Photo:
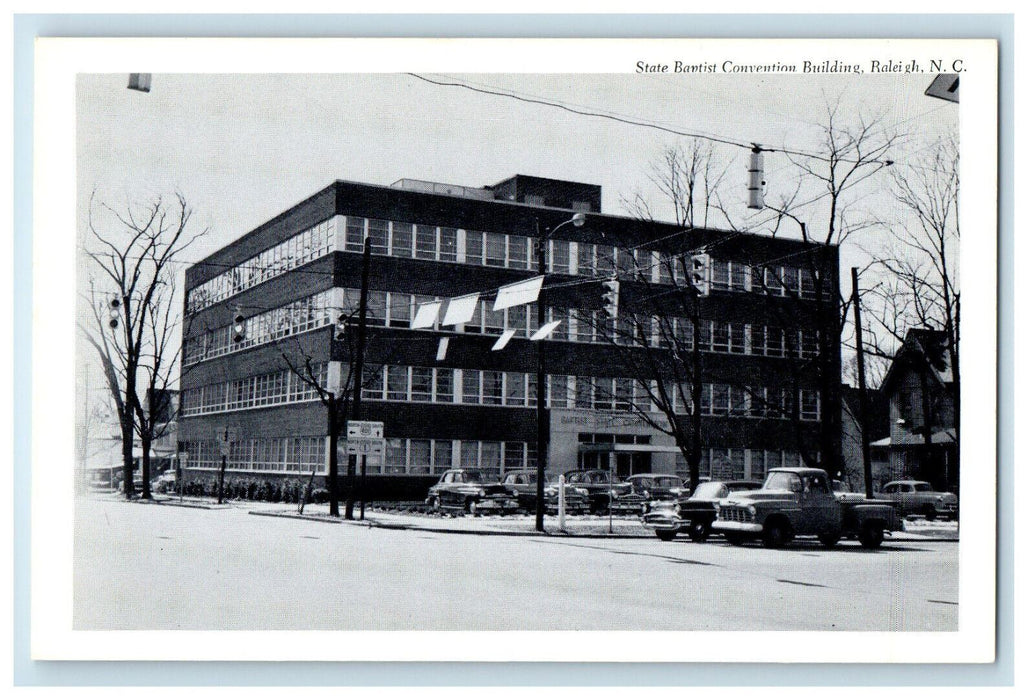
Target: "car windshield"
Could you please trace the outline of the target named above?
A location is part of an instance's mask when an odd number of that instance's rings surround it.
[[[928,492],[932,491],[932,486],[928,483],[923,482],[915,483],[915,492]]]
[[[723,498],[728,494],[728,490],[722,482],[707,482],[699,484],[693,495],[695,498],[710,499],[716,499]]]
[[[458,480],[467,483],[485,483],[486,480],[483,474],[479,471],[472,470],[463,472]]]
[[[676,477],[664,477],[655,480],[655,487],[662,488],[682,488],[682,481]]]
[[[794,473],[782,472],[771,472],[763,485],[763,490],[779,490],[800,492],[802,489],[800,478]]]

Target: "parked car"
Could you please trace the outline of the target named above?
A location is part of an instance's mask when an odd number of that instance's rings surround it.
[[[674,499],[689,495],[691,491],[684,487],[682,478],[674,475],[645,473],[632,475],[622,484],[624,493],[616,496],[612,504],[612,511],[626,513],[633,512],[638,514],[644,512],[645,507],[653,500],[664,499]]]
[[[934,491],[929,481],[901,480],[886,483],[881,492],[881,496],[894,502],[902,516],[915,515],[922,515],[929,520],[933,520],[938,517],[945,517],[949,519],[954,519],[958,517],[958,498],[954,493]]]
[[[510,495],[517,500],[519,508],[529,511],[534,511],[536,507],[536,486],[537,472],[533,470],[518,470],[507,472],[503,478],[502,483]],[[565,488],[565,510],[569,513],[583,513],[589,511],[589,495],[586,489],[575,486]],[[555,480],[547,480],[544,486],[544,507],[548,513],[556,513],[559,509],[559,501],[558,486]]]
[[[515,512],[518,508],[518,502],[498,480],[477,469],[458,468],[448,470],[442,474],[438,483],[433,486],[429,490],[426,502],[432,509],[457,511],[470,514]]]
[[[850,490],[850,487],[840,480],[832,480],[831,483],[834,495],[839,501],[851,501],[855,502],[865,500],[866,497],[864,493],[854,491]]]
[[[155,478],[151,483],[151,491],[154,493],[166,493],[176,490],[177,479],[175,470],[169,470]]]
[[[704,542],[711,532],[711,525],[717,516],[719,500],[726,498],[732,493],[759,489],[762,485],[760,481],[740,480],[738,481],[710,481],[700,483],[691,496],[650,502],[649,508],[642,518],[642,522],[645,527],[654,531],[657,537],[664,541],[672,541],[680,531],[689,535],[694,542]]]
[[[602,469],[592,469],[590,470],[572,470],[564,473],[565,482],[587,491],[591,513],[602,515],[608,512],[613,495],[620,495],[628,492],[629,485],[625,484],[612,473]]]
[[[760,538],[767,548],[779,548],[800,536],[816,536],[824,546],[833,547],[842,537],[855,536],[864,548],[872,549],[881,546],[886,531],[901,531],[902,523],[893,503],[879,500],[841,501],[834,496],[825,470],[812,468],[783,468],[770,471],[761,489],[734,494],[719,503],[719,513],[711,528],[723,534],[731,544],[738,545],[750,539]]]

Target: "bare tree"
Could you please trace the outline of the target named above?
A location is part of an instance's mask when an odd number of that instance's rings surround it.
[[[956,435],[959,435],[960,394],[959,367],[960,292],[958,275],[959,229],[959,159],[958,142],[954,135],[942,138],[923,151],[919,159],[894,173],[892,191],[903,213],[900,221],[888,221],[892,240],[875,254],[878,281],[874,284],[865,307],[868,320],[880,334],[874,332],[870,349],[874,355],[889,361],[903,344],[910,329],[917,327],[944,333],[953,381],[950,385]]]
[[[674,223],[687,228],[708,227],[710,216],[720,203],[720,192],[733,163],[732,159],[720,163],[712,142],[697,137],[665,149],[651,168],[647,176],[655,192],[660,194],[667,210],[672,212]],[[650,197],[640,191],[631,196],[621,198],[622,205],[633,215],[643,220],[650,221],[656,220]]]
[[[771,214],[765,225],[774,237],[790,226],[793,236],[804,243],[825,246],[842,245],[855,235],[879,224],[860,204],[868,194],[862,186],[894,164],[890,157],[902,135],[884,128],[882,116],[857,115],[846,118],[836,100],[827,104],[825,120],[817,125],[819,146],[814,153],[788,151],[782,152],[798,175],[791,189],[780,195],[772,195],[766,209]],[[840,416],[841,340],[848,318],[849,300],[841,299],[838,312],[832,312],[830,297],[840,292],[837,266],[828,264],[814,248],[798,257],[797,267],[810,277],[809,285],[816,293],[807,298],[803,295],[792,313],[810,318],[819,333],[819,353],[815,362],[821,393],[821,464],[832,474],[839,472],[842,457]],[[764,274],[779,277],[779,272],[774,265],[768,265]]]
[[[206,231],[190,234],[188,228],[192,214],[183,195],[177,194],[172,204],[158,196],[145,205],[127,204],[121,211],[91,198],[88,213],[88,234],[84,252],[93,264],[91,275],[102,281],[92,282],[90,300],[92,323],[79,325],[87,341],[97,352],[119,418],[122,447],[124,489],[127,499],[133,495],[133,452],[134,434],[144,427],[139,418],[147,411],[141,401],[139,387],[167,383],[177,352],[169,344],[170,328],[161,326],[171,321],[168,311],[175,268],[181,254]],[[149,462],[145,459],[142,464],[143,497],[149,497]]]

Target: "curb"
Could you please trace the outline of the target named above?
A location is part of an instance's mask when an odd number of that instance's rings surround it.
[[[581,534],[558,531],[534,532],[482,529],[439,528],[405,523],[386,523],[371,519],[357,520],[332,519],[328,516],[308,516],[303,514],[263,511],[248,511],[249,514],[267,517],[275,517],[363,527],[394,530],[401,530],[462,535],[517,537],[552,537],[594,539],[627,540],[653,539],[653,535],[590,533]],[[906,543],[958,542],[958,538],[939,538],[908,535],[902,538],[896,537],[885,539],[885,543],[895,544]]]

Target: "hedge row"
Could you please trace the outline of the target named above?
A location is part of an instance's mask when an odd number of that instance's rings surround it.
[[[232,478],[224,481],[223,498],[227,500],[242,500],[293,503],[299,503],[302,496],[309,487],[307,482],[299,480],[279,482],[261,481],[250,479]],[[219,487],[218,478],[200,481],[193,480],[183,483],[183,495],[218,497]],[[306,499],[306,503],[327,503],[330,496],[325,488],[312,489],[310,496]]]

